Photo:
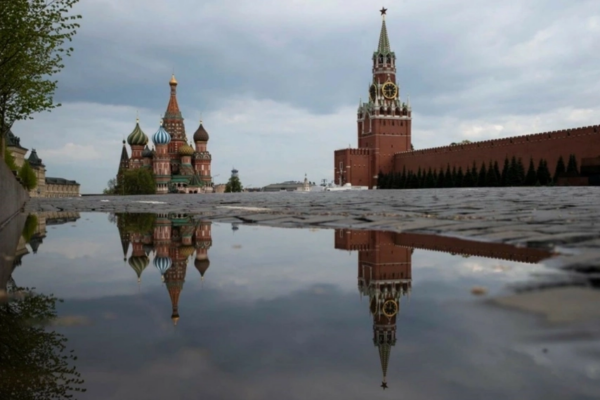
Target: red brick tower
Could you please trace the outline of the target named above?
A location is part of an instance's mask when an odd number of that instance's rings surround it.
[[[360,100],[357,112],[357,129],[358,149],[336,150],[334,157],[335,183],[347,183],[372,187],[377,186],[376,177],[379,172],[388,173],[394,170],[394,153],[411,150],[411,109],[409,103],[400,101],[400,89],[396,81],[396,57],[390,46],[385,19],[387,9],[383,8],[380,12],[382,16],[382,23],[377,50],[372,54],[372,78],[368,90],[368,102],[364,103]]]
[[[203,126],[201,119],[200,124],[193,137],[196,147],[193,160],[195,173],[199,176],[202,182],[206,185],[210,185],[212,181],[211,174],[211,160],[212,158],[210,153],[207,149],[207,143],[209,139],[209,135]]]
[[[396,344],[396,318],[400,308],[400,298],[410,292],[412,279],[411,270],[412,249],[395,245],[395,233],[389,232],[375,232],[339,229],[335,231],[335,247],[339,249],[359,251],[358,264],[358,287],[360,294],[369,297],[369,307],[373,320],[373,342],[379,353],[383,377],[381,388],[387,389],[387,370],[392,346]]]
[[[156,194],[164,194],[168,193],[168,185],[171,178],[171,160],[169,152],[169,145],[171,141],[171,137],[170,136],[163,126],[163,121],[161,121],[158,131],[153,136],[153,141],[155,145],[155,150],[152,161],[153,174],[154,174],[156,186]]]
[[[169,145],[169,151],[171,162],[171,169],[173,174],[175,175],[179,174],[179,156],[178,152],[180,147],[187,143],[183,118],[178,105],[177,96],[177,87],[178,83],[173,74],[169,83],[170,87],[170,98],[164,117],[164,126],[166,131],[170,134],[171,138]]]

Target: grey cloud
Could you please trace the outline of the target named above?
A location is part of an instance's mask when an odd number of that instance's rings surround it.
[[[160,20],[152,9],[138,10],[136,2],[103,15],[89,14],[76,41],[77,51],[63,74],[59,97],[65,101],[92,101],[163,109],[168,97],[167,81],[173,66],[180,81],[181,103],[207,110],[225,106],[230,96],[241,93],[255,98],[281,101],[318,113],[328,113],[342,106],[355,105],[359,96],[365,96],[370,73],[370,56],[376,45],[380,26],[376,11],[353,2],[344,12],[356,20],[349,26],[341,16],[330,15],[330,24],[310,23],[310,11],[294,20],[293,11],[282,4],[256,4],[247,18],[243,13],[249,10],[242,2],[209,3],[196,9],[184,0],[171,6],[176,9],[190,8],[198,13],[195,17],[182,16],[180,26],[174,16]],[[398,57],[399,80],[404,94],[411,93],[414,108],[425,116],[452,113],[469,118],[500,113],[525,114],[540,112],[566,104],[584,106],[597,103],[596,90],[591,90],[590,83],[598,81],[596,72],[598,41],[589,36],[600,33],[593,23],[599,14],[594,0],[574,2],[564,0],[527,2],[474,2],[458,0],[444,3],[430,1],[404,5],[393,10],[388,19],[389,38]],[[116,18],[126,11],[138,14],[139,18]],[[533,44],[525,52],[518,50],[532,40]],[[80,11],[92,10],[94,5],[87,5]],[[321,15],[315,10],[317,21]]]

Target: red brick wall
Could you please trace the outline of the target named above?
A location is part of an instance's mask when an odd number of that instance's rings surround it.
[[[370,184],[372,180],[371,163],[371,151],[368,149],[345,149],[335,151],[334,156],[335,184],[340,184],[340,174],[339,167],[341,162],[343,167],[342,180],[344,184],[349,182],[354,186],[365,186]]]
[[[475,160],[478,170],[484,161],[487,166],[490,161],[496,161],[502,169],[505,158],[514,156],[523,160],[523,164],[527,170],[531,156],[533,158],[536,168],[541,157],[547,161],[551,173],[553,174],[559,157],[562,156],[566,165],[570,154],[575,154],[579,165],[581,165],[581,157],[600,157],[600,126],[585,127],[486,141],[476,142],[466,145],[448,146],[395,154],[395,170],[400,173],[404,167],[415,172],[420,168],[445,169],[447,165],[465,168],[471,166]]]
[[[395,233],[395,244],[399,246],[452,253],[501,259],[530,263],[536,263],[554,254],[546,250],[531,248],[518,248],[507,244],[471,241],[457,238],[423,234]]]

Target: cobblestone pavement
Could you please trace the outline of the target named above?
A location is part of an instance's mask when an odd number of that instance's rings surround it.
[[[474,240],[500,242],[522,246],[552,248],[566,254],[552,261],[573,270],[600,273],[600,187],[542,188],[437,189],[324,192],[239,193],[229,194],[187,195],[109,196],[88,196],[76,198],[32,199],[27,206],[28,211],[163,212],[192,213],[203,219],[225,222],[240,222],[283,227],[319,227],[387,230],[457,236]]]

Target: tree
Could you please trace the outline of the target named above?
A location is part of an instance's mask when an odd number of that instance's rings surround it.
[[[564,161],[562,156],[560,156],[557,163],[554,174],[553,179],[554,182],[557,182],[557,179],[566,172],[566,169]]]
[[[495,164],[490,161],[485,180],[485,186],[492,187],[496,187],[500,185],[500,176],[496,171],[498,167],[497,161]]]
[[[74,48],[64,45],[72,40],[79,25],[76,21],[82,17],[78,15],[73,15],[70,11],[79,0],[11,0],[2,2],[2,17],[0,21],[0,134],[0,156],[4,156],[6,133],[16,120],[32,119],[32,114],[43,111],[48,111],[60,105],[54,103],[53,97],[58,81],[50,79],[63,69],[63,57],[70,56]]]
[[[453,172],[451,172],[449,164],[447,164],[447,167],[444,178],[444,186],[445,188],[449,188],[454,187],[454,177]]]
[[[243,188],[239,178],[238,176],[231,176],[229,180],[226,185],[225,192],[227,193],[238,192],[242,192]]]
[[[36,231],[38,226],[38,219],[36,215],[34,214],[29,214],[26,219],[22,232],[22,236],[26,243],[29,243]]]
[[[537,179],[541,186],[542,185],[546,185],[550,183],[551,177],[550,173],[547,166],[547,162],[543,159],[540,159],[540,161],[538,165],[537,175]]]
[[[530,158],[530,162],[527,173],[525,179],[525,185],[528,186],[533,186],[536,184],[537,180],[537,175],[534,163],[533,158]]]
[[[486,181],[487,177],[487,171],[486,166],[484,162],[483,161],[477,177],[477,186],[482,187],[488,186],[487,185]]]
[[[569,159],[566,172],[569,176],[575,176],[579,175],[579,174],[576,157],[573,153],[569,157]]]
[[[116,194],[117,179],[115,178],[111,178],[107,183],[107,189],[106,187],[103,191],[103,194]]]
[[[508,157],[506,157],[501,175],[500,184],[500,186],[507,186],[511,185],[508,182],[509,178],[509,174],[510,164]]]
[[[156,192],[156,187],[154,177],[149,169],[143,168],[133,169],[124,171],[123,176],[123,188],[116,187],[116,192],[128,195],[155,194]]]
[[[517,172],[516,176],[517,178],[516,185],[521,186],[524,184],[525,180],[525,169],[521,158],[518,158],[516,166],[516,170]]]
[[[74,393],[86,392],[86,388],[80,387],[84,382],[73,363],[77,359],[72,350],[68,351],[66,346],[67,338],[63,335],[44,326],[57,317],[56,308],[57,299],[52,296],[35,293],[29,289],[17,288],[15,292],[20,296],[11,296],[9,300],[4,300],[0,306],[0,370],[0,399],[65,399],[72,398]]]
[[[37,185],[37,177],[33,169],[30,165],[28,161],[26,160],[23,165],[19,171],[18,175],[25,189],[29,191],[34,189]]]
[[[12,172],[13,171],[18,171],[19,169],[17,165],[13,155],[12,154],[8,149],[9,148],[5,148],[4,153],[4,159],[6,164]]]

